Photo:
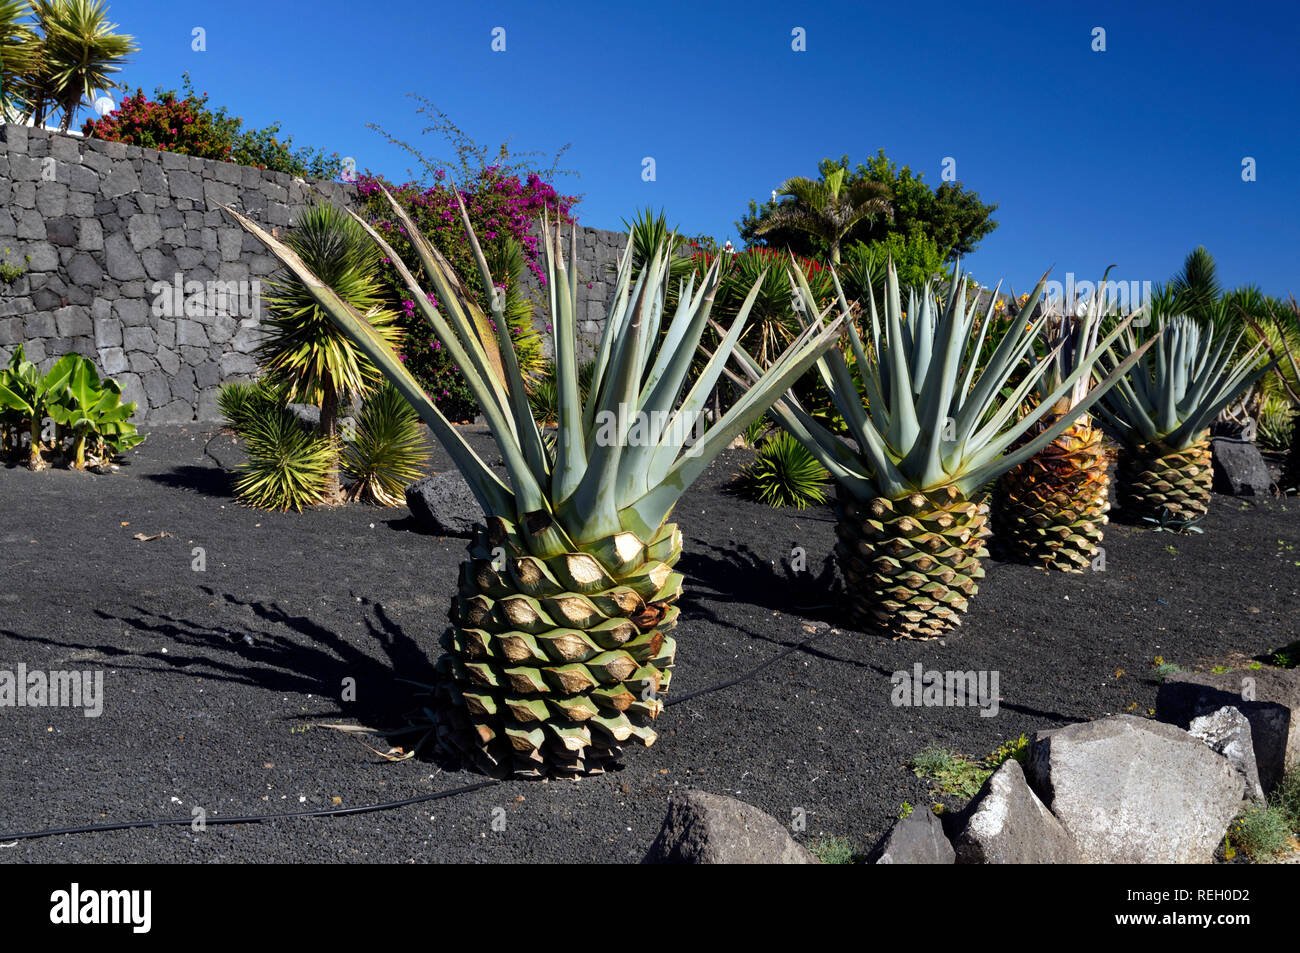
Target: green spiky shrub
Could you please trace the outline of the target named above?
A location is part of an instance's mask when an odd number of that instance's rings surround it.
[[[350,500],[362,500],[381,506],[403,506],[405,487],[421,476],[430,456],[420,431],[418,415],[397,389],[386,381],[370,394],[355,421],[354,434],[344,433],[345,440],[342,459],[342,469],[353,481],[346,494]]]
[[[856,450],[815,421],[792,394],[774,404],[772,414],[820,460],[838,484],[838,554],[851,617],[861,627],[897,638],[938,638],[958,624],[982,577],[988,506],[982,500],[984,486],[1052,443],[1112,385],[1118,374],[1085,393],[1033,438],[1022,440],[1091,370],[1093,358],[1119,336],[1116,329],[1048,392],[1034,392],[1051,365],[1033,351],[1046,323],[1033,313],[1043,291],[1043,281],[1004,330],[989,360],[981,356],[992,319],[993,300],[983,321],[977,321],[977,301],[966,304],[966,284],[958,272],[941,308],[932,284],[909,292],[906,321],[896,270],[887,270],[884,314],[879,313],[869,295],[867,335],[863,338],[851,321],[845,324],[856,363],[852,371],[839,350],[828,350],[816,366],[856,445]],[[740,349],[735,352],[743,373],[752,378],[758,365]],[[836,280],[843,312],[850,309]]]
[[[235,488],[238,499],[245,504],[263,509],[285,511],[292,509],[296,511],[325,502],[330,472],[336,467],[339,453],[338,438],[331,436],[322,436],[309,430],[291,410],[282,405],[268,404],[249,420],[242,432],[247,459],[237,469]]]
[[[264,415],[268,410],[284,406],[287,402],[283,388],[263,377],[251,382],[235,381],[222,385],[218,391],[217,400],[218,408],[232,430],[242,435],[253,421]]]
[[[485,520],[470,545],[436,671],[432,735],[444,749],[493,775],[571,775],[603,770],[625,743],[653,744],[651,725],[671,680],[681,576],[672,569],[680,554],[683,534],[668,520],[679,497],[722,449],[833,344],[841,323],[825,313],[722,418],[703,428],[701,411],[749,317],[745,307],[692,387],[683,387],[719,281],[715,268],[699,284],[689,279],[674,313],[666,312],[667,248],[658,249],[633,284],[629,245],[625,251],[598,350],[587,402],[580,399],[577,353],[577,276],[566,263],[562,237],[542,223],[558,400],[554,451],[548,451],[532,412],[526,385],[498,298],[491,299],[491,319],[393,198],[384,193],[436,295],[436,307],[398,253],[371,227],[366,230],[402,278],[422,316],[455,361],[474,393],[503,458],[504,480],[473,451],[365,318],[308,269],[285,244],[236,211],[226,211],[292,269],[322,307],[410,401],[453,459],[483,509]],[[484,288],[494,284],[462,203],[459,212]],[[570,262],[577,256],[576,228],[570,236]]]
[[[823,503],[827,500],[828,473],[815,456],[793,437],[783,431],[778,431],[765,441],[758,450],[756,460],[742,473],[741,486],[751,498],[774,507],[790,506],[799,509]]]
[[[1213,478],[1209,427],[1222,411],[1271,369],[1260,364],[1261,345],[1238,357],[1236,351],[1244,332],[1232,328],[1221,303],[1207,303],[1198,298],[1202,319],[1176,313],[1181,299],[1162,290],[1152,298],[1148,323],[1126,327],[1121,341],[1101,358],[1098,365],[1112,371],[1119,366],[1123,355],[1145,345],[1155,344],[1100,402],[1096,413],[1123,445],[1117,476],[1117,498],[1130,519],[1171,520],[1199,520],[1207,512]]]
[[[271,282],[265,299],[270,315],[262,324],[266,334],[257,352],[270,383],[283,391],[286,402],[309,404],[320,408],[318,435],[328,440],[321,446],[337,447],[337,421],[344,400],[363,398],[382,377],[369,359],[332,323],[309,290],[290,269]],[[299,260],[367,320],[384,342],[392,347],[399,339],[395,313],[385,309],[385,290],[379,278],[380,254],[352,215],[323,202],[304,211],[284,242]],[[327,471],[323,502],[339,502],[342,498],[338,458]]]

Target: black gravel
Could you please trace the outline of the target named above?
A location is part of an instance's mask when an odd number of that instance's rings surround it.
[[[679,697],[734,678],[812,638],[747,681],[667,708],[653,749],[630,751],[624,770],[579,782],[510,782],[456,797],[373,814],[225,826],[150,828],[0,842],[0,862],[637,861],[655,837],[671,790],[685,785],[739,797],[783,819],[806,815],[805,844],[833,834],[867,848],[904,803],[928,804],[931,787],[904,767],[911,755],[933,744],[981,757],[1023,732],[1124,711],[1146,714],[1154,704],[1153,658],[1201,668],[1268,653],[1297,638],[1300,615],[1300,501],[1244,502],[1217,496],[1202,535],[1178,536],[1114,524],[1107,533],[1105,572],[1069,577],[989,560],[987,579],[960,634],[938,643],[894,643],[843,629],[829,560],[834,528],[829,509],[779,511],[742,500],[728,488],[748,454],[732,450],[717,461],[677,507],[687,546],[679,567],[687,575],[674,692]],[[428,678],[465,541],[420,535],[405,512],[356,505],[301,514],[271,514],[236,505],[224,469],[240,459],[228,435],[174,428],[153,433],[118,473],[103,476],[10,467],[0,474],[3,556],[0,568],[0,670],[102,669],[106,698],[100,718],[69,709],[0,707],[0,834],[161,817],[231,816],[351,807],[445,790],[482,780],[426,761],[386,762],[361,743],[387,750],[386,741],[316,726],[326,721],[393,729],[418,700],[411,682]],[[928,669],[997,671],[1002,702],[995,718],[969,708],[893,707],[890,675],[919,661]],[[356,702],[339,701],[345,678],[356,679]],[[804,571],[789,568],[796,546],[807,555]],[[205,550],[206,571],[194,571],[195,547]],[[490,455],[490,440],[476,430],[470,439]]]

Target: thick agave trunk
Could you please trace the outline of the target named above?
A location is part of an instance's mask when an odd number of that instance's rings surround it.
[[[1170,519],[1182,521],[1203,517],[1208,509],[1212,483],[1211,447],[1207,432],[1188,448],[1174,451],[1159,442],[1126,449],[1121,456],[1118,472],[1118,500],[1125,514],[1137,519],[1149,518],[1159,520],[1167,509]]]
[[[681,551],[681,535],[674,524],[665,524],[647,544],[627,532],[578,552],[542,558],[528,554],[509,522],[493,517],[471,544],[442,644],[446,652],[438,663],[435,715],[441,746],[493,776],[573,776],[600,772],[618,757],[623,743],[652,744],[657,736],[648,725],[662,710],[676,647],[668,632],[676,625],[681,576],[671,570]]]
[[[1062,435],[1028,461],[1005,474],[999,482],[996,517],[998,535],[1011,557],[1049,569],[1078,572],[1089,569],[1101,544],[1110,506],[1108,463],[1102,443],[1103,433],[1085,415]]]
[[[984,574],[981,559],[989,554],[986,549],[988,505],[968,498],[951,485],[924,493],[915,493],[897,500],[879,497],[863,503],[840,489],[837,505],[837,550],[853,621],[864,628],[897,638],[924,639],[939,638],[959,623]]]

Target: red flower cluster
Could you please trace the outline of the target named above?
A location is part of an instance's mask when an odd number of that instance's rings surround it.
[[[101,118],[86,121],[82,133],[87,137],[212,159],[229,160],[232,147],[229,139],[212,121],[211,114],[199,99],[191,98],[178,99],[173,93],[165,93],[156,101],[149,100],[139,88],[136,95],[124,99],[118,109]]]

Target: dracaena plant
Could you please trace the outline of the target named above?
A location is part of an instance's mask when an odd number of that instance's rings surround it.
[[[1085,394],[1034,438],[1022,441],[1042,416],[1089,374],[1093,360],[1120,334],[1116,329],[1044,395],[1033,397],[1060,346],[1039,357],[1033,348],[1044,328],[1043,316],[1033,317],[1043,281],[1001,335],[986,362],[981,356],[993,319],[993,295],[982,321],[977,321],[977,300],[966,303],[966,286],[958,270],[945,303],[938,300],[932,284],[910,292],[905,318],[896,270],[888,266],[883,316],[868,295],[869,321],[865,339],[850,321],[845,324],[866,404],[841,351],[827,350],[816,367],[848,426],[856,450],[821,426],[790,396],[775,403],[772,412],[784,427],[814,453],[839,484],[837,547],[850,613],[858,625],[899,638],[936,638],[958,624],[983,575],[987,512],[981,488],[1007,470],[1031,458],[1058,437],[1114,383],[1118,373]],[[742,370],[751,377],[758,368],[751,357],[737,351]],[[836,279],[842,310],[849,309]]]
[[[681,574],[673,572],[683,538],[669,517],[678,498],[716,455],[834,343],[840,323],[824,313],[722,417],[705,426],[702,410],[744,328],[756,289],[690,388],[687,375],[719,283],[717,268],[681,289],[675,311],[666,311],[670,252],[659,246],[633,279],[630,243],[621,262],[585,401],[581,398],[577,346],[576,229],[566,263],[562,231],[542,222],[557,398],[554,438],[542,439],[503,313],[504,295],[491,296],[489,318],[439,252],[420,234],[399,204],[386,196],[439,303],[435,306],[414,272],[371,226],[362,225],[394,266],[420,313],[463,372],[502,454],[506,479],[499,477],[448,422],[368,321],[306,267],[289,247],[237,212],[229,212],[290,268],[330,317],[410,401],[454,460],[483,509],[485,521],[470,546],[437,669],[433,734],[442,746],[491,774],[568,775],[602,770],[628,741],[649,745],[656,737],[650,726],[670,681]],[[496,286],[462,203],[461,218],[484,289]]]
[[[1110,349],[1100,362],[1109,368],[1118,366],[1121,352],[1156,343],[1098,406],[1098,415],[1125,445],[1119,464],[1117,495],[1124,512],[1136,519],[1189,521],[1202,518],[1207,511],[1213,479],[1209,427],[1223,410],[1273,368],[1262,360],[1263,343],[1238,354],[1244,330],[1231,328],[1223,301],[1195,300],[1200,319],[1179,313],[1185,297],[1161,291],[1152,298],[1150,321],[1142,327],[1126,327],[1118,348]]]

